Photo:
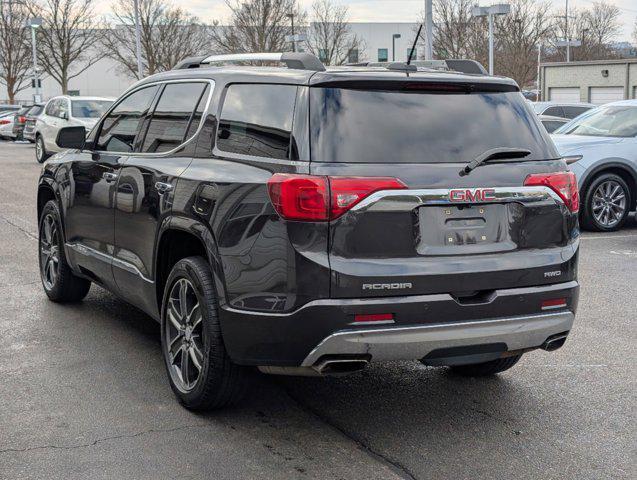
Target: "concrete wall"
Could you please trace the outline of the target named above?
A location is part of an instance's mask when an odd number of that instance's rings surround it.
[[[388,52],[388,60],[392,61],[392,34],[400,34],[401,38],[395,40],[396,50],[395,60],[398,62],[403,62],[407,60],[407,51],[411,48],[418,29],[418,24],[414,23],[363,23],[355,22],[350,24],[351,32],[357,35],[363,39],[366,47],[364,51],[359,53],[359,61],[378,61],[378,49],[386,48]],[[425,53],[418,50],[416,58],[420,58]]]
[[[590,101],[590,89],[596,87],[622,87],[624,91],[624,99],[636,98],[635,93],[637,89],[637,60],[632,59],[628,60],[616,60],[593,62],[548,63],[541,66],[542,99],[549,100],[549,89],[557,87],[578,87],[580,91],[580,100],[584,102]],[[608,70],[608,76],[604,77],[601,70]]]
[[[69,85],[69,90],[78,90],[80,95],[110,97],[117,97],[131,85],[135,82],[135,79],[127,76],[119,72],[118,68],[118,64],[107,58],[103,58],[76,77],[70,80]],[[45,101],[54,96],[62,94],[61,86],[50,77],[44,76],[42,79],[42,87],[41,91],[42,97]],[[34,90],[30,87],[18,93],[17,100],[22,101],[32,101]],[[0,100],[5,100],[8,98],[5,85],[0,85]]]

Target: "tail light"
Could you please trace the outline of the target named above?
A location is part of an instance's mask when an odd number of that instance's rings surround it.
[[[564,202],[566,206],[571,212],[575,213],[579,211],[579,196],[577,182],[575,175],[571,172],[558,172],[546,174],[532,174],[526,177],[524,184],[526,186],[546,186],[552,189]]]
[[[8,120],[0,120],[0,125],[6,125],[10,123],[12,123]]]
[[[19,116],[18,119],[18,123],[25,123],[26,121],[26,117],[22,116]]]
[[[396,178],[374,177],[337,177],[285,174],[274,174],[268,182],[268,189],[271,200],[278,214],[286,220],[309,221],[326,221],[333,220],[339,217],[372,193],[382,190],[405,189],[406,185]]]

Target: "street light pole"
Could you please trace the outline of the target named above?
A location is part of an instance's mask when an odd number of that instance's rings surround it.
[[[392,61],[395,61],[395,40],[399,38],[401,38],[401,34],[393,34],[392,37]]]
[[[292,42],[292,46],[293,52],[296,52],[296,39],[294,39],[295,34],[294,23],[294,13],[290,13],[286,15],[291,21],[291,34],[293,38]]]
[[[568,18],[568,0],[566,0],[565,13],[565,28],[566,50],[566,62],[570,62],[570,42]]]
[[[139,79],[143,78],[143,70],[141,52],[141,30],[139,10],[139,5],[138,0],[134,0],[135,30],[136,52],[137,61],[137,65],[138,75]]]
[[[510,13],[510,4],[496,4],[489,7],[482,7],[476,6],[472,8],[472,16],[477,17],[488,17],[489,39],[489,74],[494,75],[494,46],[493,23],[493,17]]]
[[[37,39],[36,30],[42,23],[42,18],[36,17],[29,19],[25,24],[30,27],[31,32],[32,48],[33,70],[33,79],[35,92],[34,95],[34,103],[39,103],[42,99],[41,100],[39,81],[39,72],[37,58]]]

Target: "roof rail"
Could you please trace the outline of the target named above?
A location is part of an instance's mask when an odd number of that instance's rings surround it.
[[[286,53],[249,53],[235,54],[217,55],[187,58],[178,63],[173,69],[181,69],[198,68],[203,64],[207,64],[227,62],[240,62],[263,61],[278,62],[285,63],[288,68],[315,71],[324,71],[325,67],[317,57],[308,53],[284,52]]]
[[[475,74],[488,75],[488,73],[480,63],[474,60],[466,59],[449,59],[445,60],[412,60],[411,64],[396,62],[366,62],[350,63],[346,66],[363,67],[367,66],[372,67],[383,67],[390,70],[405,71],[413,71],[413,67],[424,68],[432,70],[445,71],[453,71],[468,74]]]

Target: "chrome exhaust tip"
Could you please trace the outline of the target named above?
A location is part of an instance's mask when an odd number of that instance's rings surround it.
[[[332,358],[319,361],[312,368],[317,371],[321,375],[329,375],[334,376],[350,374],[364,369],[369,363],[369,359],[365,358]]]
[[[548,338],[541,346],[542,349],[549,352],[554,351],[562,347],[565,343],[569,332],[564,332],[552,336]]]

